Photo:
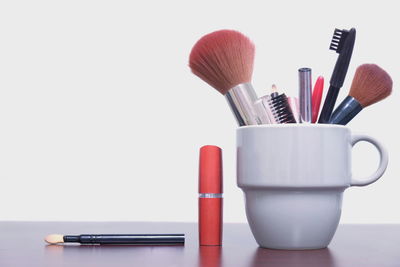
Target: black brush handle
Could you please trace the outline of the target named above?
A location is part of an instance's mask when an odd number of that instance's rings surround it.
[[[355,42],[356,32],[355,28],[351,28],[344,42],[343,47],[339,55],[334,68],[330,81],[330,86],[319,118],[318,123],[328,123],[335,105],[340,88],[342,87],[347,73]]]
[[[345,125],[355,117],[363,108],[359,102],[354,98],[350,96],[347,96],[343,102],[339,105],[332,115],[332,116],[329,123],[334,124],[336,124]]]
[[[356,34],[356,32],[355,28],[351,28],[345,40],[344,41],[343,47],[339,55],[334,68],[330,81],[330,85],[331,85],[337,88],[341,88],[342,87],[348,70],[349,64],[351,59],[354,46]]]
[[[100,235],[92,234],[84,234],[77,236],[64,236],[64,242],[75,242],[83,244],[99,244],[122,245],[129,245],[127,244],[136,245],[183,245],[185,240],[184,234],[120,234],[104,234]]]
[[[329,123],[330,118],[336,102],[339,92],[340,88],[331,85],[327,93],[324,104],[319,117],[318,123]]]

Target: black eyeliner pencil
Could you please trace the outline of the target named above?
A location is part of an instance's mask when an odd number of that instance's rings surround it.
[[[351,28],[350,31],[345,30],[341,30],[335,29],[332,41],[329,49],[336,51],[339,55],[334,68],[330,81],[330,86],[319,118],[318,123],[329,123],[330,118],[336,102],[340,89],[343,85],[347,72],[352,54],[354,46],[356,34],[355,28]]]
[[[46,242],[51,244],[66,243],[95,244],[108,245],[184,245],[185,238],[185,234],[93,234],[71,235],[62,235],[54,234],[46,237],[45,240]]]

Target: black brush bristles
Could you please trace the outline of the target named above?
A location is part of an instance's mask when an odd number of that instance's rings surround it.
[[[336,51],[337,53],[341,53],[341,52],[347,36],[348,36],[349,31],[347,30],[340,30],[336,28],[334,31],[334,32],[331,43],[329,49],[332,50]]]
[[[296,123],[296,122],[286,96],[285,94],[280,94],[282,95],[275,96],[271,98],[268,102],[269,102],[272,113],[276,122],[281,124],[282,123]]]

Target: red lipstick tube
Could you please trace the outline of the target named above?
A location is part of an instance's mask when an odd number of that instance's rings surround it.
[[[222,193],[222,150],[216,146],[207,145],[200,148],[199,173],[199,241],[200,245],[219,246],[222,244],[222,206],[223,202]]]

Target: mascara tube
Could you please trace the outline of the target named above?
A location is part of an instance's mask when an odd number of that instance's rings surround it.
[[[200,148],[199,171],[199,242],[200,246],[220,246],[222,243],[222,200],[222,149],[216,146],[208,145]]]
[[[307,123],[311,123],[312,119],[312,108],[311,97],[312,91],[311,86],[312,88],[311,81],[311,69],[309,68],[301,68],[298,70],[299,76],[299,94],[300,114],[300,118],[301,122]]]

